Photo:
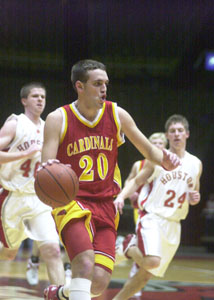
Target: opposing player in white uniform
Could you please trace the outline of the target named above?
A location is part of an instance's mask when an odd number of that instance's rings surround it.
[[[167,140],[165,134],[162,132],[155,132],[149,137],[149,141],[154,145],[161,149],[166,148],[167,144]],[[142,160],[135,161],[127,178],[124,183],[124,186],[126,186],[132,178],[133,178],[140,172],[144,165],[145,160],[144,159]],[[133,215],[135,224],[136,224],[138,217],[138,209],[137,200],[139,196],[139,194],[140,186],[139,189],[135,192],[129,197],[131,204],[133,208]]]
[[[36,171],[40,164],[41,158],[41,150],[43,143],[43,137],[44,121],[39,117],[45,108],[46,96],[46,91],[44,86],[39,83],[31,83],[24,86],[21,90],[20,94],[22,103],[24,107],[24,113],[18,115],[12,114],[5,122],[0,131],[0,150],[5,150],[0,152],[0,183],[3,188],[0,197],[0,260],[9,260],[14,259],[23,240],[29,237],[30,238],[37,241],[40,252],[43,259],[46,264],[50,282],[57,284],[64,284],[64,271],[60,253],[59,240],[51,213],[51,208],[42,203],[35,194],[34,187],[34,176]]]
[[[163,167],[155,166],[147,160],[141,172],[128,183],[115,200],[115,204],[122,214],[124,204],[124,200],[131,195],[142,184],[144,184],[138,199],[138,205],[141,210],[136,227],[136,241],[130,241],[125,250],[127,256],[133,259],[137,263],[139,268],[134,276],[128,279],[121,291],[112,300],[123,300],[128,299],[144,287],[152,275],[159,276],[163,276],[169,264],[173,258],[180,243],[181,229],[180,221],[186,218],[189,209],[189,205],[195,205],[200,201],[199,182],[202,171],[202,164],[200,160],[186,151],[186,141],[189,136],[189,124],[185,117],[178,115],[172,115],[165,124],[166,136],[169,141],[169,150],[178,155],[182,164],[172,171],[166,171]]]
[[[150,142],[159,148],[162,149],[166,148],[168,143],[166,136],[164,132],[154,132],[149,138]],[[136,226],[137,222],[139,215],[138,197],[142,186],[139,186],[137,190],[129,197],[129,199],[133,208],[133,215],[135,224]],[[120,261],[126,259],[123,253],[123,251],[117,251],[118,246],[118,244],[120,248],[124,247],[121,245],[124,240],[124,244],[129,242],[129,240],[134,236],[129,234],[126,238],[119,235],[116,242],[116,264],[120,264]],[[135,178],[138,173],[143,169],[144,164],[146,160],[145,159],[143,160],[139,160],[135,162],[134,163],[128,176],[124,183],[124,187],[125,186],[129,183],[131,179]],[[129,273],[129,277],[133,277],[136,272],[138,268],[135,262],[133,262],[131,269]],[[135,296],[133,297],[140,297],[142,293],[143,292],[139,291],[133,295]],[[122,257],[120,253],[120,252],[122,252]]]

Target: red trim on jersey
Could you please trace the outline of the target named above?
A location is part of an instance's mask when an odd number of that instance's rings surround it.
[[[141,233],[142,226],[140,221],[139,223],[138,226],[136,233],[137,233],[138,241],[138,247],[142,253],[144,257],[146,255],[145,250],[144,243]],[[141,218],[147,214],[147,212],[145,211],[140,211],[140,218]]]
[[[6,241],[3,228],[2,219],[1,217],[0,219],[0,240],[6,248],[10,248],[9,247]],[[2,217],[2,209],[4,201],[8,195],[9,193],[10,192],[6,190],[2,190],[4,191],[0,194],[0,209],[1,215]]]
[[[144,203],[147,201],[150,194],[152,190],[153,186],[153,182],[151,182],[150,184],[149,182],[149,187],[150,187],[147,197],[140,202],[140,206],[143,207]],[[142,210],[141,212],[143,212]]]
[[[145,163],[145,159],[141,160],[139,171],[142,169]]]
[[[145,159],[143,160],[141,160],[139,168],[139,173],[141,170],[141,168],[142,170],[145,163]],[[140,193],[140,191],[143,186],[142,184],[137,190],[138,193]],[[138,205],[135,207],[138,208]]]
[[[109,273],[112,274],[112,270],[111,270],[105,266],[98,263],[95,263],[95,265],[100,267],[101,268],[102,268]]]

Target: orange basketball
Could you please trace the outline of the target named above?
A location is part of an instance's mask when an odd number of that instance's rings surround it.
[[[79,181],[77,176],[73,169],[70,166],[60,163],[55,162],[49,165],[48,164],[36,173],[35,184],[34,183],[36,193],[40,200],[44,203],[54,208],[66,205],[75,198],[78,192],[79,188]]]

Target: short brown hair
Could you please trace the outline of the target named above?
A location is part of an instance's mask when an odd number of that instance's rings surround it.
[[[102,63],[94,60],[86,59],[87,60],[82,60],[78,61],[75,65],[74,64],[71,70],[71,81],[74,88],[76,91],[75,85],[76,81],[87,82],[88,78],[89,78],[88,73],[88,71],[99,69],[106,71],[106,66]]]
[[[40,88],[44,89],[44,90],[46,94],[46,89],[44,85],[42,83],[38,82],[30,82],[32,83],[28,83],[23,86],[20,91],[20,96],[21,100],[23,98],[27,98],[33,88]]]
[[[165,131],[167,132],[169,128],[172,125],[170,124],[178,123],[182,123],[186,131],[189,131],[189,123],[187,119],[182,115],[177,114],[173,114],[175,115],[170,116],[167,120],[165,124]]]

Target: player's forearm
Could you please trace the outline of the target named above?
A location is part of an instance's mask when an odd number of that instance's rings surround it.
[[[23,151],[10,153],[2,151],[0,151],[0,164],[2,164],[18,160],[28,156],[28,152],[27,151]]]
[[[156,147],[157,146],[151,145],[150,151],[149,151],[147,159],[152,162],[156,164],[161,166],[163,162],[163,151]]]
[[[131,179],[127,184],[122,190],[120,193],[120,195],[124,200],[128,198],[135,192],[136,192],[139,186],[136,182],[135,179]]]
[[[53,151],[53,148],[50,147],[50,149],[48,146],[44,145],[43,148],[42,152],[42,156],[41,160],[43,164],[44,163],[48,161],[50,159],[56,159],[57,153],[57,151]]]
[[[146,137],[139,129],[130,115],[124,110],[118,107],[119,119],[120,117],[121,125],[121,129],[123,132],[132,143],[144,157],[150,160],[156,164],[161,165],[162,163],[163,158],[163,154],[161,150],[157,149],[156,148]]]
[[[135,146],[142,155],[149,160],[154,163],[160,165],[162,165],[163,159],[163,154],[162,150],[158,149],[156,146],[152,145],[150,141],[142,134],[138,128],[136,130],[132,132],[133,133],[129,135],[129,131],[127,135],[127,136],[129,139]]]

